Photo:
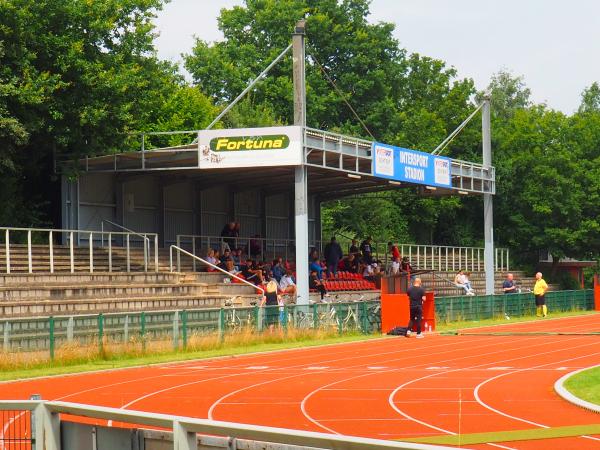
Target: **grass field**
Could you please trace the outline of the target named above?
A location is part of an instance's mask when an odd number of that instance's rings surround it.
[[[572,394],[582,399],[595,404],[600,405],[600,367],[595,367],[577,374],[569,378],[564,385]]]

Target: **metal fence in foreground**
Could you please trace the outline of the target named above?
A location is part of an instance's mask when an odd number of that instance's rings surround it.
[[[516,294],[480,296],[465,296],[436,298],[436,314],[438,322],[473,321],[507,316],[511,317],[533,315],[536,311],[533,293]],[[554,291],[546,293],[546,302],[550,313],[579,310],[592,310],[594,307],[593,290],[572,290],[570,291]]]
[[[218,336],[222,339],[237,333],[254,333],[263,332],[276,327],[287,331],[291,329],[311,329],[335,332],[341,334],[352,332],[372,333],[380,330],[380,301],[364,301],[348,303],[323,303],[306,306],[293,305],[261,307],[229,307],[217,309],[205,309],[84,315],[13,319],[0,322],[0,335],[2,339],[4,352],[48,351],[52,360],[60,347],[97,347],[100,351],[106,346],[116,344],[146,344],[159,341],[171,345],[173,349],[186,349],[194,338],[209,336]]]
[[[35,440],[35,450],[79,450],[83,448],[98,449],[107,448],[156,450],[170,448],[181,450],[211,450],[243,448],[248,449],[297,450],[307,449],[384,450],[412,449],[419,450],[451,450],[449,447],[348,436],[211,420],[170,415],[56,401],[16,400],[0,400],[0,411],[17,411],[13,421],[23,421],[33,416],[31,427],[39,438]],[[161,438],[153,441],[145,438],[144,428],[162,428]],[[81,422],[85,419],[93,419],[94,426]],[[0,432],[6,428],[6,424],[0,421]],[[3,448],[10,450],[19,448],[10,446]],[[113,426],[106,426],[109,420]],[[128,428],[119,428],[123,424]]]

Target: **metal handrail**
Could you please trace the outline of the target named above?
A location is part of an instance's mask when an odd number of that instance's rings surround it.
[[[173,272],[173,249],[177,250],[178,254],[183,253],[205,264],[214,269],[223,273],[228,276],[236,279],[241,282],[250,286],[262,292],[263,296],[265,293],[264,289],[251,283],[244,279],[228,272],[217,266],[175,245],[170,245],[170,271]],[[180,270],[180,262],[178,258],[177,272],[181,271]]]
[[[106,219],[101,219],[101,230],[104,231],[104,224],[105,222],[113,226],[115,226],[129,233],[139,236],[145,240],[144,251],[144,262],[145,268],[147,271],[148,261],[148,257],[150,253],[150,239],[144,234],[139,233],[124,226]],[[102,235],[102,247],[104,244],[104,238]]]
[[[130,246],[130,236],[136,232],[104,231],[69,229],[61,229],[14,227],[0,227],[0,233],[4,231],[5,241],[5,251],[6,273],[11,274],[10,237],[10,232],[27,232],[27,249],[28,273],[33,273],[32,234],[34,232],[48,233],[49,263],[49,269],[50,273],[55,273],[54,254],[54,234],[64,234],[69,244],[69,252],[70,272],[75,273],[75,235],[79,236],[82,234],[88,236],[89,255],[89,272],[94,273],[94,258],[93,243],[94,235],[100,235],[103,246],[104,235],[108,235],[108,256],[109,272],[112,272],[112,235],[117,235],[125,237],[127,254],[126,255],[127,272],[129,272],[131,267]],[[155,256],[155,270],[158,271],[158,235],[154,233],[147,233],[154,236],[156,253]],[[144,271],[148,270],[147,258],[145,258]],[[145,255],[147,255],[146,247],[144,246]]]
[[[354,450],[451,450],[450,447],[434,445],[384,440],[360,437],[336,435],[325,433],[212,420],[110,407],[59,401],[27,400],[0,400],[0,410],[29,411],[35,412],[33,426],[39,439],[39,445],[36,440],[36,448],[61,449],[60,428],[61,414],[127,423],[144,426],[172,429],[173,449],[194,450],[198,446],[196,433],[245,440],[251,440],[270,443],[332,450],[343,448]]]
[[[423,269],[454,271],[461,269],[475,271],[481,271],[483,264],[484,247],[469,247],[423,244],[400,243],[396,244],[403,256],[408,256],[412,264]],[[272,243],[272,252],[274,257],[280,255],[275,255],[275,249],[279,246],[282,250],[281,256],[288,260],[288,251],[295,243],[295,239],[275,238],[243,237],[228,237],[204,235],[176,235],[176,245],[181,247],[182,241],[189,241],[192,245],[192,252],[196,254],[197,247],[195,242],[200,241],[201,245],[204,240],[208,247],[213,243],[222,243],[228,240],[234,240],[237,246],[243,243],[247,244],[251,239],[261,242],[261,258],[270,251],[264,249]],[[495,270],[500,271],[509,271],[509,252],[508,248],[497,247],[495,254]],[[389,260],[389,253],[387,244],[383,243],[371,242],[374,258],[381,258],[387,266]],[[313,240],[310,244],[322,251],[327,241]],[[340,233],[336,234],[346,237]]]

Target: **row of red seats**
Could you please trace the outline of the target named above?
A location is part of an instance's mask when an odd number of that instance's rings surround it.
[[[323,273],[323,279],[327,279],[334,280],[334,279],[341,280],[362,280],[363,278],[361,274],[357,273],[353,273],[346,271],[338,271],[337,274],[330,273],[328,277],[326,270]]]
[[[323,280],[323,283],[327,291],[341,291],[364,290],[377,290],[375,283],[364,279],[359,280]]]

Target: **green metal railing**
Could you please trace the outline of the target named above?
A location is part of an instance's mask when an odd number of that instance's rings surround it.
[[[52,360],[58,350],[70,346],[96,348],[101,352],[114,344],[138,344],[144,350],[147,344],[157,342],[169,343],[174,350],[186,349],[194,337],[217,336],[222,340],[237,333],[264,333],[275,327],[286,332],[292,329],[311,329],[340,333],[373,333],[381,330],[381,312],[380,301],[342,303],[323,303],[304,306],[294,305],[262,307],[234,307],[169,311],[158,311],[13,319],[0,321],[0,336],[3,352],[47,352]],[[436,298],[436,318],[439,323],[462,321],[473,321],[508,316],[522,316],[535,314],[534,296],[530,293],[505,295],[446,297]],[[552,291],[545,295],[550,313],[555,312],[594,309],[593,290]]]
[[[531,315],[535,314],[535,305],[533,293],[518,294],[479,296],[464,296],[436,298],[436,314],[438,322],[473,321],[501,317],[508,315],[509,317]],[[593,290],[575,290],[573,291],[554,291],[546,293],[546,302],[550,312],[558,312],[578,310],[590,310],[594,307]]]
[[[380,331],[380,301],[363,302],[314,304],[309,306],[292,305],[261,307],[230,307],[218,309],[204,309],[84,315],[13,319],[0,322],[0,336],[3,352],[25,352],[29,351],[48,352],[52,360],[59,349],[69,345],[96,348],[101,352],[111,344],[139,344],[144,348],[150,342],[171,342],[174,350],[185,349],[193,337],[217,335],[222,339],[229,335],[245,332],[260,333],[274,327],[287,331],[291,329],[313,329],[333,331],[341,334],[355,332],[370,333]]]

